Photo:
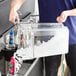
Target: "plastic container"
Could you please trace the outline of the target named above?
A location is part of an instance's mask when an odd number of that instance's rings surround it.
[[[24,47],[25,47],[22,51],[21,53],[20,48],[16,53],[20,54],[18,53],[22,54],[22,55],[24,59],[24,60],[33,58],[42,57],[56,55],[68,53],[68,48],[69,34],[68,28],[63,25],[64,24],[58,23],[30,23],[32,24],[28,23],[29,24],[25,23],[20,23],[19,22],[18,27],[17,36],[18,34],[17,41],[19,46],[20,44],[19,45],[20,41],[19,43],[20,38],[19,40],[20,36],[20,32],[23,32],[24,36]]]

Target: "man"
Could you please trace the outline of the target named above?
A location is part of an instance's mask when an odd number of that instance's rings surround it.
[[[69,52],[66,56],[66,60],[71,72],[71,76],[76,76],[76,59],[75,61],[76,57],[76,16],[75,18],[76,14],[76,0],[38,0],[39,6],[39,12],[40,18],[40,22],[61,22],[59,23],[64,22],[64,25],[68,27],[69,29],[69,34],[70,32],[69,39]],[[57,76],[58,66],[59,68],[61,56],[59,55],[57,56],[46,57],[45,60],[46,76]],[[17,11],[24,2],[24,0],[13,0],[11,6],[10,15],[9,20],[14,23],[16,23],[15,21],[16,17],[18,20],[18,16]]]

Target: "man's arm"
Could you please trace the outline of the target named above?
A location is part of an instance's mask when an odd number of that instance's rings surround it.
[[[17,11],[21,6],[24,2],[26,0],[13,0],[11,4],[10,13],[9,17],[9,21],[14,22],[12,23],[16,24],[15,19],[18,19],[19,21],[19,17]]]
[[[57,17],[57,21],[60,22],[58,23],[65,22],[68,16],[76,16],[76,7],[75,9],[63,11],[59,17]]]
[[[68,11],[68,16],[76,16],[76,8],[74,9]]]
[[[11,4],[11,9],[14,9],[16,11],[19,9],[24,2],[26,0],[13,0]]]

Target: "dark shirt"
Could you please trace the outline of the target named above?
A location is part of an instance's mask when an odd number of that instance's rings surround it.
[[[45,23],[49,22],[52,23],[57,22],[56,19],[61,13],[62,11],[66,10],[70,10],[76,7],[76,0],[38,0],[39,6],[39,12],[40,18],[40,22],[47,22]],[[69,34],[70,32],[69,37],[69,44],[76,44],[76,17],[75,16],[71,16],[67,18],[66,22],[64,22],[64,26],[67,26],[69,29]]]

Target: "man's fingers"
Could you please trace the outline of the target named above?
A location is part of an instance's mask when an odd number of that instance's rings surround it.
[[[62,21],[63,20],[59,18],[61,17],[57,17],[57,20],[60,24]]]
[[[60,24],[61,23],[66,21],[66,18],[58,17],[57,16],[57,20]]]
[[[11,22],[15,24],[16,24],[15,19],[15,17],[12,17],[8,20]]]
[[[9,21],[15,24],[17,24],[19,21],[19,17],[18,16],[14,17],[16,16],[12,17],[12,15],[9,19]]]

